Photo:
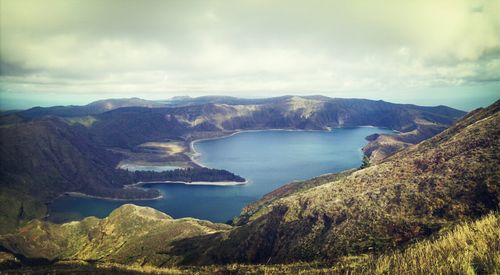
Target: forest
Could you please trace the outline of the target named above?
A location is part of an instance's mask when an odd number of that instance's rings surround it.
[[[244,182],[245,179],[228,171],[220,169],[215,169],[203,167],[198,168],[176,169],[175,170],[159,172],[149,171],[134,171],[134,182],[145,181],[177,181],[188,182],[205,181],[210,182],[227,181]]]

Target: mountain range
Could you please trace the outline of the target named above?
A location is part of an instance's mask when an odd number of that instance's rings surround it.
[[[445,106],[430,107],[357,99],[337,99],[320,96],[300,97],[287,96],[267,99],[241,99],[229,97],[208,97],[175,99],[168,102],[146,101],[138,98],[102,100],[84,106],[38,107],[5,115],[0,117],[0,186],[1,190],[0,215],[1,232],[9,232],[33,218],[45,216],[46,204],[66,192],[77,192],[94,196],[118,198],[151,198],[159,196],[155,190],[123,189],[123,185],[135,183],[123,171],[115,168],[120,161],[129,157],[122,152],[144,150],[140,145],[149,142],[175,141],[184,144],[184,150],[189,152],[189,142],[201,138],[227,135],[239,130],[264,129],[303,129],[326,130],[331,128],[370,125],[394,129],[402,133],[395,136],[381,135],[373,139],[364,151],[370,156],[390,155],[395,151],[433,135],[445,129],[465,113]],[[378,142],[389,138],[392,142]]]
[[[137,267],[139,271],[155,270],[150,268],[173,268],[185,266],[185,272],[193,272],[207,265],[226,266],[221,270],[230,270],[233,262],[252,271],[263,267],[244,265],[253,264],[270,265],[270,270],[308,270],[304,265],[292,265],[297,262],[310,263],[311,270],[328,272],[357,270],[366,273],[401,270],[403,265],[417,272],[442,271],[443,266],[460,273],[470,270],[483,273],[495,273],[499,267],[495,254],[500,248],[498,225],[498,214],[486,214],[499,210],[499,145],[500,101],[488,107],[471,112],[445,130],[431,138],[405,148],[363,169],[356,169],[285,185],[246,207],[230,226],[192,219],[174,219],[155,210],[131,205],[122,206],[105,219],[88,218],[82,221],[59,225],[37,220],[28,223],[15,233],[3,235],[0,240],[5,266],[21,266],[35,263],[52,264],[76,259],[97,268],[115,264],[117,268]],[[418,266],[411,263],[416,256],[421,261]],[[466,222],[478,221],[469,227]]]
[[[434,107],[394,104],[381,101],[292,96],[268,99],[253,100],[219,97],[195,99],[183,98],[144,107],[131,106],[66,116],[49,108],[10,113],[1,117],[0,136],[0,174],[1,206],[0,267],[52,266],[74,260],[84,261],[68,268],[100,270],[115,265],[121,273],[135,266],[153,268],[180,268],[189,273],[213,265],[229,270],[229,264],[238,264],[250,271],[257,267],[253,264],[264,264],[277,271],[311,269],[371,272],[384,256],[395,261],[388,268],[397,268],[396,253],[421,252],[426,242],[443,238],[455,238],[455,233],[470,230],[463,224],[476,220],[485,237],[491,238],[499,231],[481,228],[498,224],[497,214],[484,218],[490,211],[499,211],[499,140],[500,102],[468,113],[442,106]],[[392,135],[371,135],[363,150],[371,159],[370,166],[287,184],[245,207],[230,225],[188,218],[176,219],[153,209],[129,205],[122,206],[104,219],[90,217],[78,222],[57,225],[40,219],[46,214],[46,203],[66,192],[80,192],[85,194],[118,198],[145,198],[159,195],[153,190],[122,188],[135,179],[127,172],[114,167],[127,156],[119,154],[116,149],[133,150],[145,142],[158,141],[188,142],[201,138],[227,135],[239,130],[284,128],[325,130],[337,127],[352,127],[365,125],[390,128],[399,132]],[[478,259],[468,259],[474,270],[496,271],[499,267],[497,262],[484,250]],[[485,244],[489,250],[499,251],[498,239]],[[140,104],[150,104],[141,100],[132,99]],[[309,263],[307,267],[292,263]],[[462,250],[454,250],[459,258]]]

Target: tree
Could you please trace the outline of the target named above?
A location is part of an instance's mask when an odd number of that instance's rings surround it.
[[[366,168],[370,166],[370,161],[368,157],[369,156],[364,155],[362,161],[362,165],[361,163],[360,169],[362,169]]]

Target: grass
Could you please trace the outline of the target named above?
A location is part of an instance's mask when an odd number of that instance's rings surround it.
[[[373,271],[378,274],[496,274],[500,273],[500,218],[498,214],[490,214],[485,217],[473,223],[467,223],[459,226],[435,240],[431,241],[427,240],[418,243],[401,252],[397,252],[390,255],[386,255],[371,259],[368,265],[369,270]]]
[[[299,263],[279,265],[243,265],[237,264],[222,266],[212,266],[189,269],[190,272],[203,274],[207,272],[214,274],[220,273],[241,274],[286,274],[290,273],[299,274],[325,274],[329,273],[354,274],[500,274],[500,217],[497,212],[486,216],[475,222],[462,224],[434,239],[418,242],[404,250],[382,255],[368,255],[345,257],[331,267],[325,267],[318,263]],[[161,273],[166,270],[150,267],[144,272]],[[127,267],[128,270],[143,271],[138,267]],[[167,269],[167,273],[177,271],[172,269]]]
[[[97,120],[95,117],[91,116],[83,116],[79,117],[70,117],[65,119],[70,125],[79,124],[80,124],[86,127],[86,128],[90,128]]]
[[[160,274],[500,274],[500,214],[492,213],[474,222],[462,224],[442,233],[434,239],[421,241],[408,247],[404,250],[381,255],[364,255],[344,257],[330,266],[317,262],[308,263],[300,262],[290,264],[266,265],[232,264],[219,266],[175,267],[162,268],[146,265],[125,265],[107,262],[92,264],[82,261],[74,261],[60,262],[53,266],[41,267],[37,269],[23,269],[27,271],[54,271],[69,272],[82,271],[105,274],[130,274],[137,273]]]
[[[188,150],[184,144],[183,142],[147,142],[138,146],[138,147],[147,148],[154,150],[164,151],[163,152],[169,155],[173,155],[177,154],[184,153]]]
[[[475,222],[462,224],[434,239],[421,241],[404,250],[378,256],[370,255],[354,257],[345,257],[332,269],[340,273],[359,274],[498,274],[500,270],[500,216],[496,213],[490,214]]]

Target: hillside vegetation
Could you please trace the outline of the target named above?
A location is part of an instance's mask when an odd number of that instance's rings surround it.
[[[80,192],[93,195],[99,195],[112,193],[117,197],[140,197],[145,198],[158,196],[157,192],[153,191],[148,192],[136,189],[124,190],[120,189],[123,184],[131,183],[126,173],[114,170],[114,166],[118,163],[120,157],[96,146],[91,142],[85,127],[80,125],[70,126],[61,119],[54,118],[15,124],[0,129],[0,233],[8,232],[34,218],[44,217],[46,210],[46,203],[63,193],[69,191]]]
[[[278,273],[306,270],[311,272],[399,273],[404,269],[417,274],[423,270],[438,273],[487,273],[498,270],[499,257],[498,234],[498,214],[487,214],[499,208],[499,143],[500,101],[489,107],[474,111],[440,134],[417,145],[413,145],[379,163],[360,170],[325,176],[284,186],[246,208],[234,227],[191,219],[173,220],[166,215],[151,209],[128,205],[118,209],[105,219],[88,218],[83,221],[58,225],[34,220],[14,234],[5,235],[0,238],[1,249],[23,261],[76,260],[90,262],[81,268],[102,268],[114,271],[127,269],[131,272],[135,270],[155,271],[159,267],[168,267],[170,271],[223,272],[239,271]]]
[[[124,185],[133,184],[139,181],[165,181],[169,180],[204,181],[244,181],[244,179],[225,170],[198,168],[159,173],[153,172],[139,172],[133,173],[119,169],[115,169],[122,157],[94,144],[86,128],[80,124],[69,125],[61,118],[45,118],[36,121],[14,124],[0,129],[0,234],[11,232],[31,219],[45,217],[47,210],[47,204],[59,196],[67,192],[77,192],[95,196],[124,199],[134,199],[155,198],[160,195],[158,190],[133,188],[123,188]]]
[[[9,268],[22,268],[15,271],[30,272],[87,272],[107,274],[147,273],[162,274],[299,274],[303,273],[310,274],[497,274],[500,270],[500,217],[497,212],[486,216],[472,223],[465,223],[444,232],[432,240],[426,240],[418,242],[403,250],[380,255],[367,254],[358,256],[350,256],[341,258],[330,266],[316,262],[309,263],[299,262],[291,264],[267,265],[232,264],[219,266],[179,267],[160,268],[148,265],[126,265],[108,262],[91,263],[84,261],[60,261],[51,265],[31,266],[24,266],[14,257],[4,253],[4,257],[0,259],[0,267]]]
[[[154,261],[158,264],[167,264],[159,251],[168,248],[171,242],[176,240],[228,230],[230,226],[223,224],[215,224],[205,221],[187,218],[181,219],[173,219],[168,215],[148,207],[141,207],[129,204],[125,204],[112,212],[107,218],[101,219],[90,217],[83,220],[61,224],[54,224],[37,220],[30,222],[15,235],[9,234],[0,236],[0,246],[3,250],[15,252],[29,259],[44,259],[48,262],[58,259],[76,259],[88,261],[105,261],[141,264],[146,259]],[[175,263],[175,258],[170,258],[171,263]]]

